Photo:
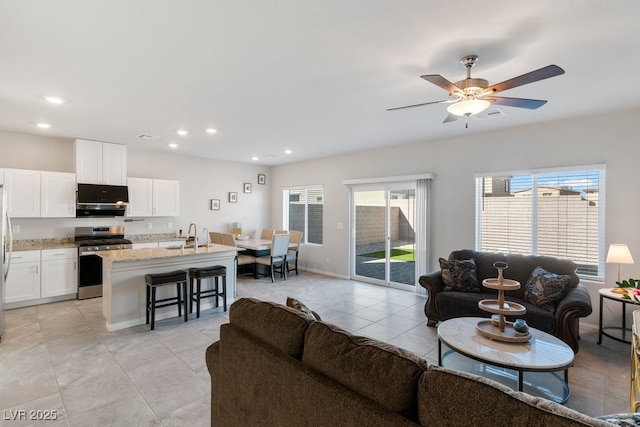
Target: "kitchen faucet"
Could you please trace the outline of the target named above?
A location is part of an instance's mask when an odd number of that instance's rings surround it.
[[[187,236],[190,236],[192,226],[193,226],[194,232],[194,247],[197,252],[198,243],[197,242],[197,227],[194,221],[189,226],[187,233]]]
[[[210,236],[207,228],[205,226],[203,229],[203,233],[205,237],[205,239],[207,246],[211,243],[210,238]]]

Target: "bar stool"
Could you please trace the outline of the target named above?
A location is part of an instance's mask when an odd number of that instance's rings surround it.
[[[193,312],[193,302],[196,302],[196,310],[197,318],[200,318],[200,302],[202,298],[211,297],[215,297],[215,307],[219,307],[219,297],[223,298],[223,308],[225,312],[227,311],[226,284],[226,267],[219,265],[200,268],[191,268],[188,270],[189,282],[189,312]],[[213,289],[205,290],[201,290],[201,280],[210,278],[214,278],[214,284]],[[222,277],[222,291],[219,287],[219,278]],[[194,279],[196,282],[196,288],[194,292]]]
[[[178,305],[178,316],[182,317],[182,304],[184,304],[184,320],[186,323],[188,319],[187,304],[187,275],[185,271],[181,270],[171,272],[145,275],[146,291],[146,324],[150,324],[150,330],[154,330],[155,324],[155,309],[167,306]],[[159,286],[176,284],[177,296],[160,299],[156,299],[156,290]]]

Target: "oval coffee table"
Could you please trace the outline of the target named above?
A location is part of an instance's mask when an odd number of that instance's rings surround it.
[[[523,391],[524,385],[524,372],[553,373],[553,379],[561,383],[562,392],[559,396],[549,392],[548,387],[536,383],[536,378],[531,378],[527,385],[539,392],[542,396],[561,403],[565,402],[569,398],[568,375],[568,370],[573,364],[574,354],[571,348],[561,340],[549,334],[530,327],[531,339],[526,343],[510,343],[492,340],[477,333],[476,328],[478,322],[486,319],[475,317],[460,317],[441,322],[438,326],[438,365],[443,366],[443,361],[457,353],[480,363],[479,367],[477,363],[470,369],[464,369],[470,364],[458,363],[463,366],[462,370],[469,370],[480,375],[490,377],[508,377],[507,373],[502,373],[491,367],[496,367],[517,372],[517,391]],[[442,355],[442,343],[448,346],[451,350]],[[564,370],[564,379],[554,373]]]

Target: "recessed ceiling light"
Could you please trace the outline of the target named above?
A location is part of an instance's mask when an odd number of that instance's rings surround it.
[[[258,156],[254,156],[250,159],[254,161],[260,160],[259,159],[259,157]]]
[[[287,149],[283,152],[285,152],[285,154],[292,154],[292,150],[291,149]]]
[[[44,96],[44,99],[48,102],[52,104],[62,104],[66,101],[63,98],[55,96]]]
[[[169,146],[171,148],[177,148],[179,145],[176,143],[170,143]]]
[[[42,123],[37,123],[37,127],[41,128],[42,129],[47,129],[51,128],[51,125],[48,123],[40,122]]]
[[[208,128],[207,127],[206,132],[210,134],[214,134],[218,131],[216,129],[212,128]]]
[[[188,133],[188,131],[186,130],[180,129],[182,130],[178,130],[177,133],[182,136],[186,136]]]

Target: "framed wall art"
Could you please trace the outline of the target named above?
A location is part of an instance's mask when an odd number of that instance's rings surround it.
[[[265,185],[266,181],[266,175],[264,174],[258,174],[258,184],[263,185]]]
[[[213,210],[220,210],[220,200],[218,199],[211,199],[210,202],[210,209]]]
[[[244,183],[244,193],[251,193],[252,189],[252,184],[250,183]]]
[[[236,203],[237,201],[237,193],[235,192],[229,192],[228,195],[228,199],[230,203]]]

